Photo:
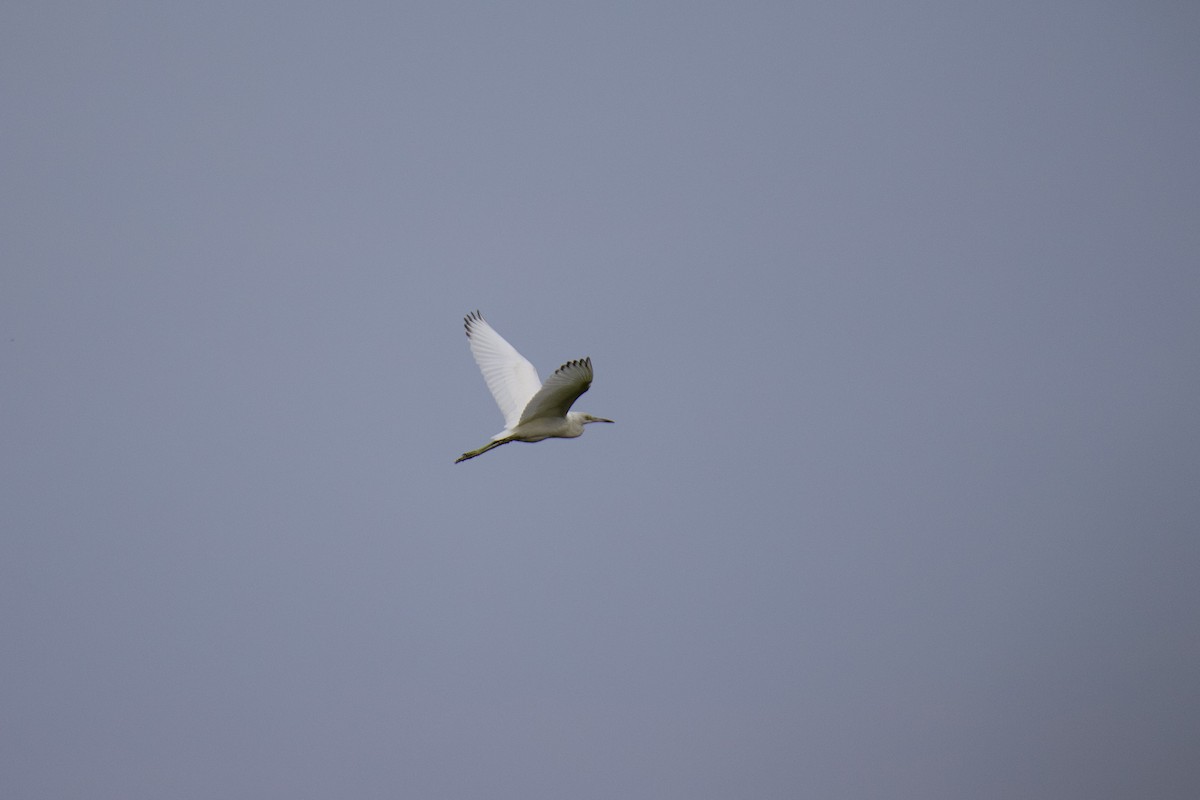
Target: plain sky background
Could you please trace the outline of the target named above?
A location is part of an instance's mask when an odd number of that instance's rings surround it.
[[[0,795],[21,800],[195,798],[1197,798],[1200,789],[1200,7],[1194,2],[438,2],[414,3],[4,3],[0,25]],[[514,445],[453,465],[503,426],[462,335],[462,315],[476,307],[545,374],[568,359],[591,356],[597,380],[576,408],[618,420],[574,440]]]

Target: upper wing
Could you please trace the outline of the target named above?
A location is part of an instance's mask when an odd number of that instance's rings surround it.
[[[572,405],[591,385],[593,373],[590,357],[585,359],[567,362],[556,370],[529,402],[520,417],[521,423],[540,417],[564,417]]]
[[[506,427],[511,428],[518,424],[523,411],[542,386],[534,366],[491,327],[482,317],[479,311],[474,311],[465,318],[466,333],[473,356],[483,375],[486,383],[505,419]]]

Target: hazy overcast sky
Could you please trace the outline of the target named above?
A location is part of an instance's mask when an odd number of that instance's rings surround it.
[[[398,798],[608,799],[859,798],[1078,800],[1200,797],[1200,6],[1190,2],[619,2],[139,3],[7,2],[0,16],[0,796],[23,800]],[[477,308],[546,375],[565,360],[591,356],[597,378],[577,409],[617,420],[576,440],[514,445],[453,465],[503,426],[462,335],[462,315]]]

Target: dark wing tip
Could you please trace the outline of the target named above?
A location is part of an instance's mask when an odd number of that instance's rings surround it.
[[[568,361],[561,365],[556,371],[556,373],[562,373],[575,368],[587,366],[590,366],[590,360],[586,359],[577,359]]]
[[[481,322],[483,319],[479,310],[468,313],[464,319],[464,325],[468,339],[471,335],[472,329],[472,325],[477,322]]]
[[[555,370],[555,374],[565,373],[570,370],[577,369],[585,369],[591,372],[592,368],[590,357],[568,361]],[[590,386],[591,381],[589,380],[586,385]]]

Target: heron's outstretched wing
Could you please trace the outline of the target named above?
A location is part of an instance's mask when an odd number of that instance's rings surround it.
[[[477,310],[465,317],[466,333],[473,356],[484,377],[485,381],[504,417],[507,429],[518,424],[526,407],[542,386],[534,366],[488,324]]]
[[[557,417],[564,417],[577,398],[587,391],[593,379],[593,372],[590,357],[579,360],[569,361],[557,369],[528,403],[520,417],[521,424],[540,417],[550,418]]]

